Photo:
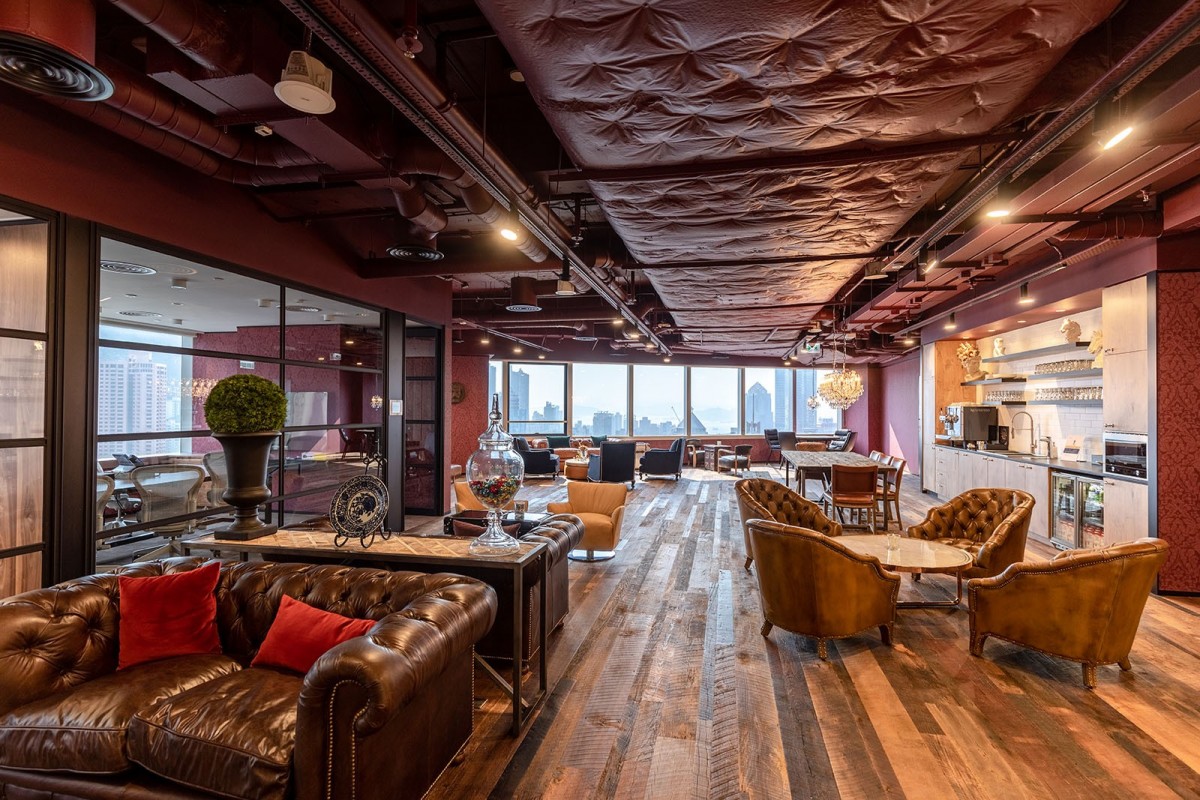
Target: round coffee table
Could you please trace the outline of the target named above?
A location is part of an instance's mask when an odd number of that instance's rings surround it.
[[[973,564],[973,556],[964,550],[937,542],[900,537],[894,550],[887,547],[887,535],[852,535],[837,537],[836,541],[857,553],[876,557],[887,567],[896,571],[916,574],[927,573],[955,574],[957,586],[956,598],[952,601],[909,601],[896,603],[898,608],[956,608],[962,603],[962,573]]]
[[[564,476],[570,480],[586,480],[588,473],[589,460],[567,459],[563,464]]]

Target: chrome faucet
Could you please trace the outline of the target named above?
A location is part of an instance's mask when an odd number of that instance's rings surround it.
[[[1013,415],[1011,422],[1013,432],[1017,432],[1016,419],[1023,415],[1029,419],[1030,448],[1029,449],[1030,454],[1034,453],[1036,449],[1034,430],[1034,422],[1031,414],[1025,411],[1019,411]]]

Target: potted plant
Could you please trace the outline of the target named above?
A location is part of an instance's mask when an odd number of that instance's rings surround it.
[[[282,389],[275,383],[254,375],[233,375],[216,383],[205,402],[204,408],[208,426],[224,450],[227,475],[227,487],[221,496],[224,501],[235,508],[234,523],[228,527],[215,532],[215,538],[245,541],[276,532],[277,526],[264,524],[258,516],[258,507],[272,496],[266,482],[269,455],[287,416],[287,399]]]

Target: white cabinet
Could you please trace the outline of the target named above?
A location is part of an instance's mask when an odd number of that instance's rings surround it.
[[[1104,537],[1106,545],[1132,541],[1148,536],[1149,523],[1148,484],[1105,478],[1104,483]]]
[[[1105,430],[1144,433],[1148,433],[1148,408],[1149,404],[1148,355],[1146,350],[1105,354],[1103,381],[1103,414]]]
[[[1011,488],[1029,493],[1034,498],[1034,506],[1029,529],[1030,534],[1046,537],[1048,532],[1049,472],[1046,467],[1012,460],[1004,460],[1003,465],[1004,479],[1003,488]]]
[[[1145,276],[1103,289],[1102,308],[1103,342],[1105,355],[1148,350],[1148,284]],[[1083,331],[1085,339],[1091,336],[1089,331]]]
[[[939,497],[945,500],[948,496],[947,492],[948,488],[947,481],[956,464],[955,454],[939,446],[935,451],[935,463],[934,490]]]

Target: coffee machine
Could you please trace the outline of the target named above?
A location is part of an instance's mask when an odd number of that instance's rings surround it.
[[[961,440],[965,446],[975,448],[986,448],[992,437],[989,429],[998,426],[998,409],[994,406],[972,403],[952,403],[947,406],[944,422],[947,436],[952,440]]]

